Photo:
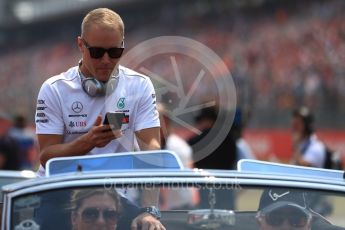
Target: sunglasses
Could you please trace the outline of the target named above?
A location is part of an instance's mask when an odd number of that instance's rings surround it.
[[[82,38],[84,45],[89,51],[91,57],[97,59],[102,58],[106,52],[109,56],[111,58],[120,58],[122,55],[124,48],[124,42],[122,42],[122,47],[115,47],[107,49],[99,47],[92,47]]]
[[[120,216],[120,213],[115,210],[111,209],[99,210],[101,209],[95,208],[86,208],[86,209],[82,211],[81,216],[83,221],[87,223],[92,223],[97,221],[100,216],[101,215],[102,215],[104,220],[108,223],[116,223]]]
[[[305,227],[310,220],[312,215],[308,215],[308,214],[301,211],[297,211],[292,213],[288,213],[280,211],[273,211],[270,213],[268,213],[264,215],[267,224],[277,227],[280,226],[287,220],[291,227],[300,228]]]

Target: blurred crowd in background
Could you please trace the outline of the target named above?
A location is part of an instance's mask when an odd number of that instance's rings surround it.
[[[345,2],[340,0],[314,1],[300,0],[302,1],[268,1],[258,6],[236,6],[228,1],[180,1],[176,4],[172,1],[151,1],[147,3],[138,3],[127,10],[125,5],[116,9],[122,16],[126,25],[125,45],[127,51],[139,43],[153,37],[169,35],[184,36],[203,43],[219,55],[230,71],[236,86],[237,103],[246,113],[251,115],[247,128],[288,128],[292,109],[303,104],[315,112],[318,128],[337,129],[344,128],[345,101]],[[20,27],[11,31],[13,37],[6,46],[1,42],[0,66],[0,108],[13,118],[19,115],[26,119],[29,127],[33,127],[36,98],[40,85],[49,77],[63,71],[68,67],[78,63],[80,57],[75,39],[80,33],[80,14]],[[210,89],[204,85],[198,89],[199,95],[210,95]],[[185,78],[194,74],[195,69],[193,73],[184,73]],[[158,68],[152,63],[152,69]],[[193,84],[187,82],[187,88]],[[202,103],[203,97],[197,97]]]

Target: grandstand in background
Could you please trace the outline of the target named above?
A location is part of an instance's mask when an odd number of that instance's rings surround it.
[[[0,108],[13,114],[22,112],[33,121],[37,94],[40,86],[45,79],[60,72],[77,63],[80,57],[75,42],[75,37],[79,35],[82,16],[90,9],[99,6],[111,7],[122,15],[126,25],[126,49],[128,50],[138,43],[157,36],[172,35],[184,36],[201,42],[216,52],[227,65],[236,84],[239,105],[251,112],[248,128],[288,128],[292,109],[296,106],[303,104],[310,106],[316,113],[317,127],[325,129],[345,129],[343,119],[345,111],[345,1],[339,0],[246,0],[221,0],[217,1],[197,0],[183,1],[178,0],[114,1],[70,1],[44,0],[28,2],[16,0],[0,0],[0,46],[0,92]],[[36,7],[31,9],[29,4],[42,4],[42,12]]]

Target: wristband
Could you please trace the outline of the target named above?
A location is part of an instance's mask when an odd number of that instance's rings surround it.
[[[148,213],[154,217],[159,220],[161,218],[161,214],[160,210],[156,207],[154,206],[150,206],[148,207],[144,207],[139,210],[143,213],[145,212]]]

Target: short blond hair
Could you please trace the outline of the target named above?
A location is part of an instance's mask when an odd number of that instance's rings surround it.
[[[117,211],[122,211],[122,207],[120,199],[121,199],[118,194],[115,190],[106,189],[102,188],[94,189],[96,188],[88,188],[86,189],[78,189],[73,191],[71,195],[71,199],[70,208],[73,211],[77,211],[82,205],[85,199],[97,195],[107,195],[111,197],[114,201]]]
[[[122,37],[124,37],[124,24],[120,15],[113,11],[113,10],[106,8],[98,8],[89,12],[84,18],[81,25],[81,36],[83,36],[92,26],[97,25],[106,28],[116,29],[117,30],[121,33]]]

